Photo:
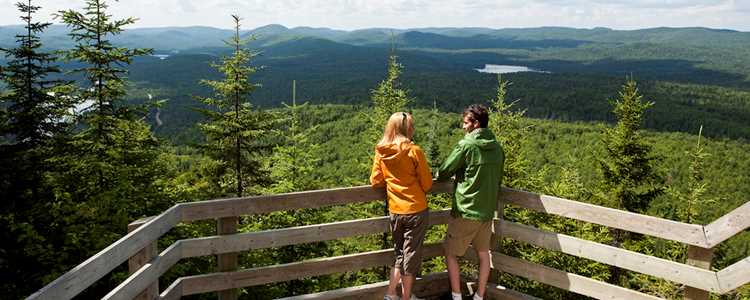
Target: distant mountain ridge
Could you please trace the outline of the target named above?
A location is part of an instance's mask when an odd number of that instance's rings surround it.
[[[307,37],[325,39],[339,43],[361,46],[388,46],[395,41],[398,47],[417,48],[463,49],[482,48],[513,48],[558,47],[565,48],[578,46],[593,42],[606,43],[668,43],[680,45],[709,45],[713,48],[741,44],[750,45],[750,33],[731,30],[696,27],[680,28],[670,28],[664,27],[635,30],[616,30],[600,27],[589,29],[583,29],[560,27],[514,28],[496,29],[477,27],[456,28],[452,27],[434,27],[405,29],[371,28],[348,31],[327,28],[303,27],[290,28],[277,24],[270,24],[250,30],[241,31],[244,37],[255,36],[258,40],[250,45],[257,47],[267,47],[288,41]],[[233,30],[201,26],[167,27],[129,29],[112,39],[122,46],[153,48],[158,51],[179,51],[193,49],[224,47],[223,40],[232,36]],[[51,25],[42,35],[45,46],[54,49],[61,49],[71,47],[72,43],[66,35],[69,30],[63,25]],[[24,32],[21,25],[0,26],[0,47],[6,48],[15,46],[15,35]]]

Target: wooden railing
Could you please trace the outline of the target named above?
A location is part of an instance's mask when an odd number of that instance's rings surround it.
[[[224,199],[178,204],[159,215],[131,223],[128,234],[35,293],[27,299],[70,299],[128,260],[132,275],[106,295],[103,299],[178,299],[183,296],[209,292],[230,291],[237,288],[387,265],[393,262],[392,250],[381,250],[263,267],[206,274],[179,278],[159,293],[158,278],[183,258],[236,253],[249,250],[330,240],[353,236],[388,232],[388,217],[381,217],[246,233],[224,234],[213,236],[179,240],[157,254],[156,241],[179,222],[224,218],[294,209],[314,208],[372,201],[386,197],[384,191],[364,186],[359,187],[312,191],[274,195]],[[664,279],[687,286],[685,297],[689,299],[707,299],[708,292],[724,294],[750,282],[750,256],[718,272],[710,271],[711,249],[723,241],[750,227],[750,201],[707,226],[687,224],[549,196],[504,188],[498,199],[499,213],[494,225],[496,241],[503,237]],[[689,246],[688,265],[503,220],[502,211],[507,204],[537,211],[683,243]],[[659,299],[653,296],[501,254],[497,246],[492,253],[493,268],[583,295],[601,299]],[[448,210],[431,211],[430,225],[447,223]],[[434,244],[425,246],[425,258],[442,256],[441,246]],[[432,193],[450,192],[453,186],[448,183],[435,183]],[[510,298],[519,298],[517,293],[492,289],[489,294],[503,293]],[[369,289],[381,293],[384,286]],[[467,258],[475,259],[469,250]]]

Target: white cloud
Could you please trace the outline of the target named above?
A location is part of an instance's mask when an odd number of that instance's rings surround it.
[[[494,28],[547,26],[594,27],[600,26],[625,29],[665,26],[677,27],[700,26],[750,31],[750,0],[530,0],[526,1],[504,0],[319,0],[296,1],[291,0],[122,0],[118,2],[109,1],[111,14],[116,18],[135,17],[139,19],[136,27],[177,26],[202,25],[226,28],[231,26],[230,14],[238,14],[244,18],[243,26],[248,29],[276,22],[290,27],[299,26],[328,27],[342,29],[353,29],[375,27],[409,28],[420,27],[472,27],[477,26]],[[42,22],[51,20],[50,15],[57,10],[73,8],[79,10],[84,6],[84,0],[47,0],[39,4],[45,6],[38,16]],[[1,0],[0,5],[0,25],[21,23],[13,1]]]

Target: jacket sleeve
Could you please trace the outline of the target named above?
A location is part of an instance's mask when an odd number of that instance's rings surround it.
[[[378,187],[383,186],[385,185],[385,181],[382,169],[381,168],[380,159],[379,155],[375,154],[373,158],[373,164],[370,177],[370,182],[373,187]]]
[[[428,162],[424,153],[422,149],[416,146],[414,150],[416,165],[416,169],[417,173],[418,181],[423,191],[426,193],[432,188],[432,174]]]
[[[436,179],[440,181],[449,179],[451,176],[455,175],[460,168],[464,166],[465,162],[465,147],[459,143],[451,152],[448,157],[438,169],[436,175]]]

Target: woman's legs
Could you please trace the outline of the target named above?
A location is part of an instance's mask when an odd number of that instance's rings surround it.
[[[391,271],[388,289],[387,291],[387,295],[391,296],[395,296],[397,295],[396,288],[399,282],[402,278],[401,277],[401,271],[399,267],[392,267]]]

